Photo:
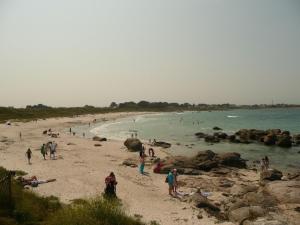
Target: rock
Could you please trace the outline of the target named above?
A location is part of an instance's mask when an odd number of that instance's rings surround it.
[[[239,153],[231,152],[227,152],[229,153],[221,153],[216,156],[216,158],[218,161],[218,163],[224,165],[233,167],[242,168],[246,168],[246,162],[245,160],[241,158]]]
[[[214,133],[213,137],[214,136],[220,139],[225,139],[229,136],[225,133],[223,132],[218,132]]]
[[[300,181],[295,180],[292,180],[288,181],[276,181],[265,184],[264,191],[267,193],[277,200],[280,204],[300,204],[300,196],[299,192],[300,188]]]
[[[124,143],[124,144],[127,148],[130,151],[134,151],[139,152],[137,151],[142,151],[143,148],[142,143],[139,139],[134,138],[131,138],[127,139]]]
[[[281,130],[279,129],[270,129],[266,131],[268,134],[272,134],[277,135],[281,134]]]
[[[249,220],[245,220],[241,225],[288,225],[290,224],[286,222],[286,221],[274,219],[271,218],[271,219],[263,217],[261,219],[260,217],[255,220],[254,221],[250,219]]]
[[[234,135],[230,135],[226,138],[231,142],[235,142],[236,140],[236,136]]]
[[[219,138],[215,136],[211,135],[208,135],[204,138],[205,142],[216,143],[220,142]]]
[[[99,144],[94,144],[95,147],[101,147],[103,145]]]
[[[300,134],[297,134],[293,136],[293,140],[296,145],[300,145]]]
[[[222,128],[216,126],[212,128],[214,129],[212,130],[222,130]]]
[[[245,220],[249,218],[250,219],[254,219],[258,217],[264,216],[266,212],[266,210],[259,206],[249,206],[247,207],[243,207],[230,211],[228,216],[230,221],[240,223]]]
[[[263,180],[275,181],[276,180],[281,180],[281,179],[283,175],[281,171],[274,169],[271,169],[263,171],[260,173],[260,179]]]
[[[123,165],[133,167],[138,167],[138,160],[130,158],[125,160],[124,160],[122,164]]]
[[[268,146],[272,145],[275,145],[277,140],[277,136],[275,134],[271,133],[267,135],[266,135],[263,140],[263,141],[265,145],[270,145]]]
[[[212,169],[217,167],[218,166],[218,162],[210,160],[208,160],[197,164],[196,167],[197,165],[197,169],[205,171],[210,171]]]
[[[207,135],[201,132],[197,132],[199,133],[195,133],[195,137],[196,136],[199,138],[203,138]]]
[[[156,142],[154,142],[154,146],[165,148],[170,148],[171,146],[171,144],[166,142],[160,141]]]
[[[69,142],[71,143],[67,143],[67,145],[76,145],[76,144]]]
[[[280,147],[288,148],[292,147],[292,137],[288,135],[280,135],[278,136],[277,137],[278,141],[275,143]]]
[[[282,132],[281,133],[281,134],[286,136],[290,136],[290,132],[288,131],[284,131]]]
[[[102,142],[103,141],[107,141],[107,138],[97,137],[99,136],[94,136],[93,139],[93,141],[98,141]]]

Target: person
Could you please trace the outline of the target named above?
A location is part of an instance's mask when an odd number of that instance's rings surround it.
[[[85,137],[85,132],[83,132],[83,137]]]
[[[143,153],[140,158],[140,168],[139,169],[141,174],[144,174],[145,158],[145,154]]]
[[[55,155],[57,144],[53,141],[51,145],[50,146],[50,159],[53,158],[51,159],[55,159]],[[52,156],[54,157],[51,157]]]
[[[269,160],[268,156],[265,156],[264,161],[265,159],[265,169],[268,170],[269,168]]]
[[[170,171],[167,176],[167,181],[169,188],[169,195],[172,196],[173,196],[174,179],[174,175],[173,175],[172,171]]]
[[[90,121],[88,124],[90,128]]]
[[[266,167],[265,169],[266,162],[265,164],[265,160],[263,157],[260,162],[261,171],[263,171],[261,172],[265,171]]]
[[[19,134],[20,140],[22,140],[22,133],[20,131]]]
[[[47,153],[45,144],[43,144],[41,148],[41,153],[44,159],[45,160],[47,159],[45,157]]]
[[[149,152],[149,156],[151,157],[155,157],[154,149],[153,148],[149,148],[148,150]]]
[[[116,197],[116,187],[117,183],[116,178],[113,172],[111,172],[109,176],[105,178],[105,185],[106,183],[105,191],[105,195],[108,197]]]
[[[28,148],[27,152],[26,150],[26,155],[28,160],[28,164],[31,164],[30,159],[31,161],[32,153],[32,152],[30,148]]]
[[[69,129],[69,133],[71,134],[72,133],[72,129],[70,127]]]
[[[178,175],[177,170],[175,167],[173,170],[174,183],[173,184],[173,191],[175,195],[177,194],[178,180],[177,179]]]

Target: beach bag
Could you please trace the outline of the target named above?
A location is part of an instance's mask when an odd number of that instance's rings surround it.
[[[166,176],[165,181],[165,183],[168,183],[168,176]]]

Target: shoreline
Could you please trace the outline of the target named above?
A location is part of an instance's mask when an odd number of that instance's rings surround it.
[[[202,224],[209,225],[216,224],[231,225],[235,223],[227,221],[221,221],[202,210],[197,209],[190,203],[168,196],[168,188],[165,182],[165,175],[153,173],[151,164],[146,162],[145,172],[149,172],[148,176],[140,175],[137,168],[128,167],[121,165],[124,160],[131,158],[138,160],[138,153],[128,152],[121,141],[111,140],[99,143],[103,146],[95,147],[94,144],[99,142],[92,141],[91,138],[70,135],[67,130],[70,126],[87,124],[95,119],[99,120],[104,119],[113,120],[129,116],[144,115],[143,113],[115,113],[113,114],[104,114],[83,116],[72,118],[48,119],[24,123],[14,122],[11,127],[0,125],[0,138],[7,137],[5,142],[0,142],[0,165],[11,170],[22,170],[28,173],[28,176],[36,176],[40,179],[56,179],[56,182],[39,185],[37,188],[30,188],[35,192],[45,196],[55,195],[64,203],[69,203],[78,198],[90,198],[100,195],[104,189],[104,178],[113,170],[118,181],[117,196],[121,199],[125,209],[130,215],[142,216],[142,220],[147,222],[156,221],[163,225],[187,225]],[[221,194],[226,191],[211,185],[225,179],[222,177],[214,177],[208,172],[198,176],[180,175],[179,180],[187,185],[180,186],[180,191],[190,193],[195,191],[195,186],[211,192],[210,200],[219,205],[224,199]],[[57,160],[43,160],[39,150],[41,144],[53,139],[58,144],[57,155]],[[259,179],[258,174],[250,170],[239,169],[234,171],[244,175],[232,178],[237,186],[233,191],[243,184],[257,183]],[[50,129],[60,133],[59,138],[52,138],[42,135],[43,130]],[[33,152],[32,165],[28,165],[24,153],[29,146]],[[168,154],[158,147],[154,147],[156,155],[161,158],[165,158]],[[18,137],[21,130],[22,140]]]

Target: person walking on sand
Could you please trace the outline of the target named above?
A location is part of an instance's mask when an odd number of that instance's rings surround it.
[[[167,176],[167,181],[169,188],[169,195],[172,196],[173,196],[174,181],[174,176],[172,172],[173,171],[170,171]]]
[[[111,172],[109,176],[105,178],[105,185],[106,183],[105,192],[105,196],[108,197],[116,197],[116,187],[117,183],[116,178],[113,172]]]
[[[23,133],[19,132],[19,137],[21,141],[22,139],[22,134]]]
[[[29,166],[31,164],[30,159],[31,161],[32,153],[32,152],[30,148],[28,148],[27,152],[26,150],[26,155],[28,162]]]
[[[72,130],[73,129],[69,128],[69,133],[72,134]]]
[[[46,157],[45,157],[47,153],[45,144],[44,143],[41,147],[41,153],[44,159],[45,161],[46,159]]]
[[[145,158],[145,154],[143,152],[140,158],[140,163],[139,172],[142,174],[144,174]]]

